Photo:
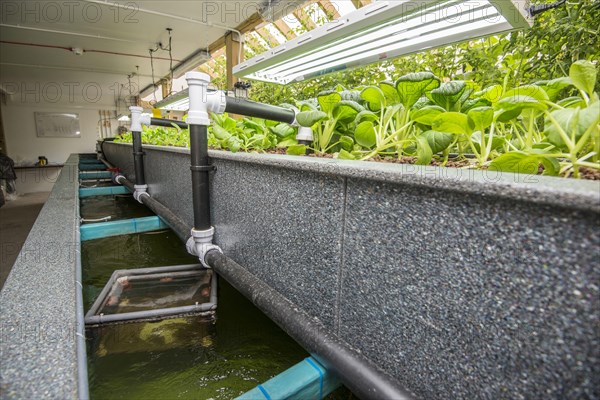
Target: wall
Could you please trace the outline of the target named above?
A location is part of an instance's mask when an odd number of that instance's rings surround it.
[[[15,182],[15,188],[18,195],[22,195],[27,193],[42,192],[50,192],[58,179],[62,169],[59,167],[48,166],[41,168],[34,167],[30,168],[16,168],[15,170],[17,178]]]
[[[8,155],[18,164],[32,164],[36,162],[39,156],[45,156],[50,163],[64,163],[71,153],[87,153],[95,151],[95,143],[99,134],[99,115],[98,110],[88,109],[78,109],[74,106],[62,106],[54,107],[32,104],[23,104],[15,105],[7,104],[2,107],[2,114]],[[74,112],[79,114],[81,133],[81,138],[37,138],[34,116],[34,112]]]
[[[124,113],[127,109],[123,101],[115,103],[115,95],[120,92],[120,85],[127,75],[108,74],[101,71],[78,71],[67,68],[28,68],[15,65],[2,66],[0,73],[0,88],[6,93],[2,107],[3,126],[6,140],[7,154],[18,164],[31,164],[36,162],[39,156],[44,156],[52,163],[64,163],[70,153],[95,152],[95,142],[99,136],[106,137],[113,136],[117,129],[118,123],[115,118],[117,107],[119,112]],[[66,112],[79,114],[81,138],[37,138],[34,112]],[[107,110],[111,114],[101,119],[99,110]]]
[[[322,323],[323,328],[343,339],[391,375],[421,399],[528,399],[600,398],[600,333],[597,328],[600,305],[598,250],[600,246],[600,194],[598,183],[545,177],[453,169],[282,156],[210,152],[213,163],[217,168],[211,180],[211,208],[216,242],[226,254]],[[145,146],[147,179],[150,194],[188,222],[193,223],[189,150]],[[104,147],[108,159],[130,177],[133,172],[131,146],[107,142]]]

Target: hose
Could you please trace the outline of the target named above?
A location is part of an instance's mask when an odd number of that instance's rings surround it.
[[[81,223],[96,222],[103,222],[111,220],[112,218],[111,216],[108,216],[104,217],[95,219],[91,219],[81,218],[80,221]]]

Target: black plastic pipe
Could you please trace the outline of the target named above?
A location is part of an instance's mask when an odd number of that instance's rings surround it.
[[[226,101],[225,112],[282,122],[292,124],[295,120],[295,112],[292,110],[280,107],[251,101],[246,99],[226,96]],[[159,126],[170,127],[174,124],[183,129],[189,128],[186,122],[157,118],[151,118],[151,125]]]
[[[158,126],[169,127],[173,127],[173,125],[175,125],[179,127],[179,128],[186,129],[188,128],[188,124],[186,122],[167,119],[157,118],[151,118],[151,125]]]
[[[113,165],[106,160],[103,156],[101,156],[100,161],[103,162],[105,166],[109,169],[115,169],[114,165]]]
[[[246,99],[226,96],[226,101],[225,112],[282,122],[292,124],[295,119],[295,112],[292,110],[280,107],[251,101]],[[174,124],[183,129],[188,128],[188,124],[184,122],[158,118],[151,118],[151,125],[170,127]]]
[[[209,185],[209,174],[212,168],[209,164],[208,149],[208,133],[207,126],[201,125],[190,125],[190,142],[191,162],[192,186],[194,218],[194,229],[202,231],[207,230],[211,228]]]
[[[126,187],[131,191],[134,192],[135,190],[134,183],[128,180],[122,175],[121,174],[122,178],[118,179],[118,182],[116,183],[119,183]]]
[[[294,304],[235,262],[218,251],[212,250],[207,253],[205,260],[217,273],[225,279],[300,344],[326,367],[332,370],[352,392],[362,399],[372,399],[376,400],[391,399],[395,400],[410,399],[414,397],[410,392],[400,387],[400,385],[373,363],[340,339],[330,333],[319,323],[304,312],[298,309]]]
[[[142,146],[141,132],[137,131],[132,131],[133,151],[135,176],[137,185],[145,185],[146,183],[145,179],[144,164],[144,152]]]
[[[225,112],[266,119],[276,121],[288,123],[290,124],[294,122],[295,118],[295,112],[292,110],[280,107],[255,102],[240,98],[226,96],[226,103]]]
[[[108,169],[115,169],[116,167],[109,162],[108,161],[105,157],[104,155],[105,153],[103,147],[105,143],[104,139],[103,141],[100,142],[100,156],[97,156],[100,161],[106,165]]]
[[[191,235],[191,231],[188,224],[161,203],[148,195],[142,195],[140,198],[142,203],[146,206],[162,219],[176,234],[185,244]],[[125,177],[126,176],[120,175],[123,176],[119,179],[119,183],[128,188],[131,192],[135,192],[134,184]],[[108,161],[104,156],[104,152],[102,146],[103,142],[101,145],[102,154],[100,160],[110,169],[115,169],[115,166]]]
[[[191,235],[189,225],[179,217],[161,203],[148,195],[142,195],[140,198],[143,204],[146,206],[162,219],[177,235],[181,240],[185,244]]]
[[[176,234],[185,244],[191,235],[189,226],[179,217],[157,200],[148,195],[141,195],[140,198],[141,202],[162,219]],[[121,177],[118,182],[133,192],[134,190],[134,184],[123,176]]]

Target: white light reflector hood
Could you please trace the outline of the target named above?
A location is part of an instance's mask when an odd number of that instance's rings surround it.
[[[167,110],[184,111],[189,110],[189,89],[185,89],[168,97],[154,104],[154,108]]]
[[[285,43],[234,67],[233,72],[239,77],[283,84],[300,81],[333,72],[364,65],[440,46],[517,29],[529,28],[533,21],[528,15],[529,0],[398,0],[394,1],[378,1]]]

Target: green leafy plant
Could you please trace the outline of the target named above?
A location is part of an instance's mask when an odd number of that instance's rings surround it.
[[[314,151],[321,154],[328,152],[338,146],[346,150],[351,149],[354,143],[353,138],[349,135],[353,134],[355,117],[361,112],[364,111],[364,107],[357,102],[360,100],[359,92],[345,90],[340,85],[334,90],[328,91],[320,93],[317,97],[318,106],[311,102],[305,102],[299,105],[300,112],[297,116],[297,122],[302,126],[312,128],[314,133]]]
[[[286,147],[297,143],[295,139],[296,129],[286,124],[254,118],[244,118],[236,121],[225,113],[221,115],[211,114],[212,123],[209,129],[208,143],[211,148],[228,150],[233,152],[242,151],[263,151],[274,148],[282,144]],[[189,147],[189,130],[173,125],[173,127],[143,127],[142,142],[146,144],[181,147]],[[124,142],[131,143],[133,139],[130,132],[115,138],[115,142]]]
[[[175,125],[172,127],[148,127],[144,126],[142,127],[143,131],[141,136],[143,144],[182,147],[189,147],[189,131],[186,129],[182,129]],[[114,142],[119,142],[132,143],[132,138],[131,133],[126,133],[115,138]]]
[[[549,100],[551,95],[554,100],[557,83],[543,86],[542,94],[539,90],[535,91],[527,87],[526,94],[514,95],[501,106],[503,111],[508,109],[528,114],[529,128],[524,133],[524,145],[519,149],[512,147],[515,151],[508,152],[493,160],[489,168],[502,171],[533,173],[537,170],[537,166],[542,163],[547,174],[556,175],[571,175],[578,178],[582,167],[600,169],[600,102],[598,94],[594,90],[597,79],[597,69],[590,61],[580,61],[573,64],[570,69],[569,77],[560,78],[558,85],[563,89],[573,86],[579,91],[579,96],[573,96],[562,102],[555,103]],[[535,128],[537,113],[542,113],[544,129]]]
[[[209,132],[209,146],[213,148],[224,149],[234,152],[241,151],[263,151],[277,147],[280,143],[285,142],[286,146],[297,144],[295,140],[296,129],[287,124],[255,118],[244,118],[240,120],[235,120],[225,113],[221,115],[211,114],[212,123]]]
[[[379,86],[368,86],[361,92],[361,96],[367,103],[371,113],[358,116],[356,138],[358,144],[370,149],[361,159],[368,159],[383,153],[396,153],[399,157],[403,155],[405,149],[413,140],[413,126],[414,122],[411,118],[411,110],[426,93],[438,87],[440,83],[439,78],[429,72],[408,74],[400,78],[394,83],[387,81],[380,82]]]
[[[443,81],[431,72],[409,73],[394,81],[385,80],[376,85],[362,85],[350,90],[338,84],[333,90],[320,92],[316,98],[283,105],[297,111],[296,119],[300,126],[309,127],[313,130],[312,150],[320,155],[329,153],[340,159],[370,159],[376,157],[414,157],[417,164],[428,165],[433,161],[446,165],[450,159],[460,161],[465,168],[485,168],[501,171],[581,177],[583,169],[600,170],[600,100],[596,88],[598,77],[596,65],[586,59],[572,63],[568,76],[511,87],[508,73],[502,83],[481,88],[475,81]],[[297,128],[287,124],[253,118],[234,119],[225,114],[213,115],[209,133],[209,145],[213,148],[233,151],[264,151],[285,147],[288,154],[301,155],[306,154],[307,146],[296,141]],[[144,129],[143,138],[144,143],[189,147],[188,131],[175,127]],[[125,135],[118,141],[131,141],[130,135]]]

